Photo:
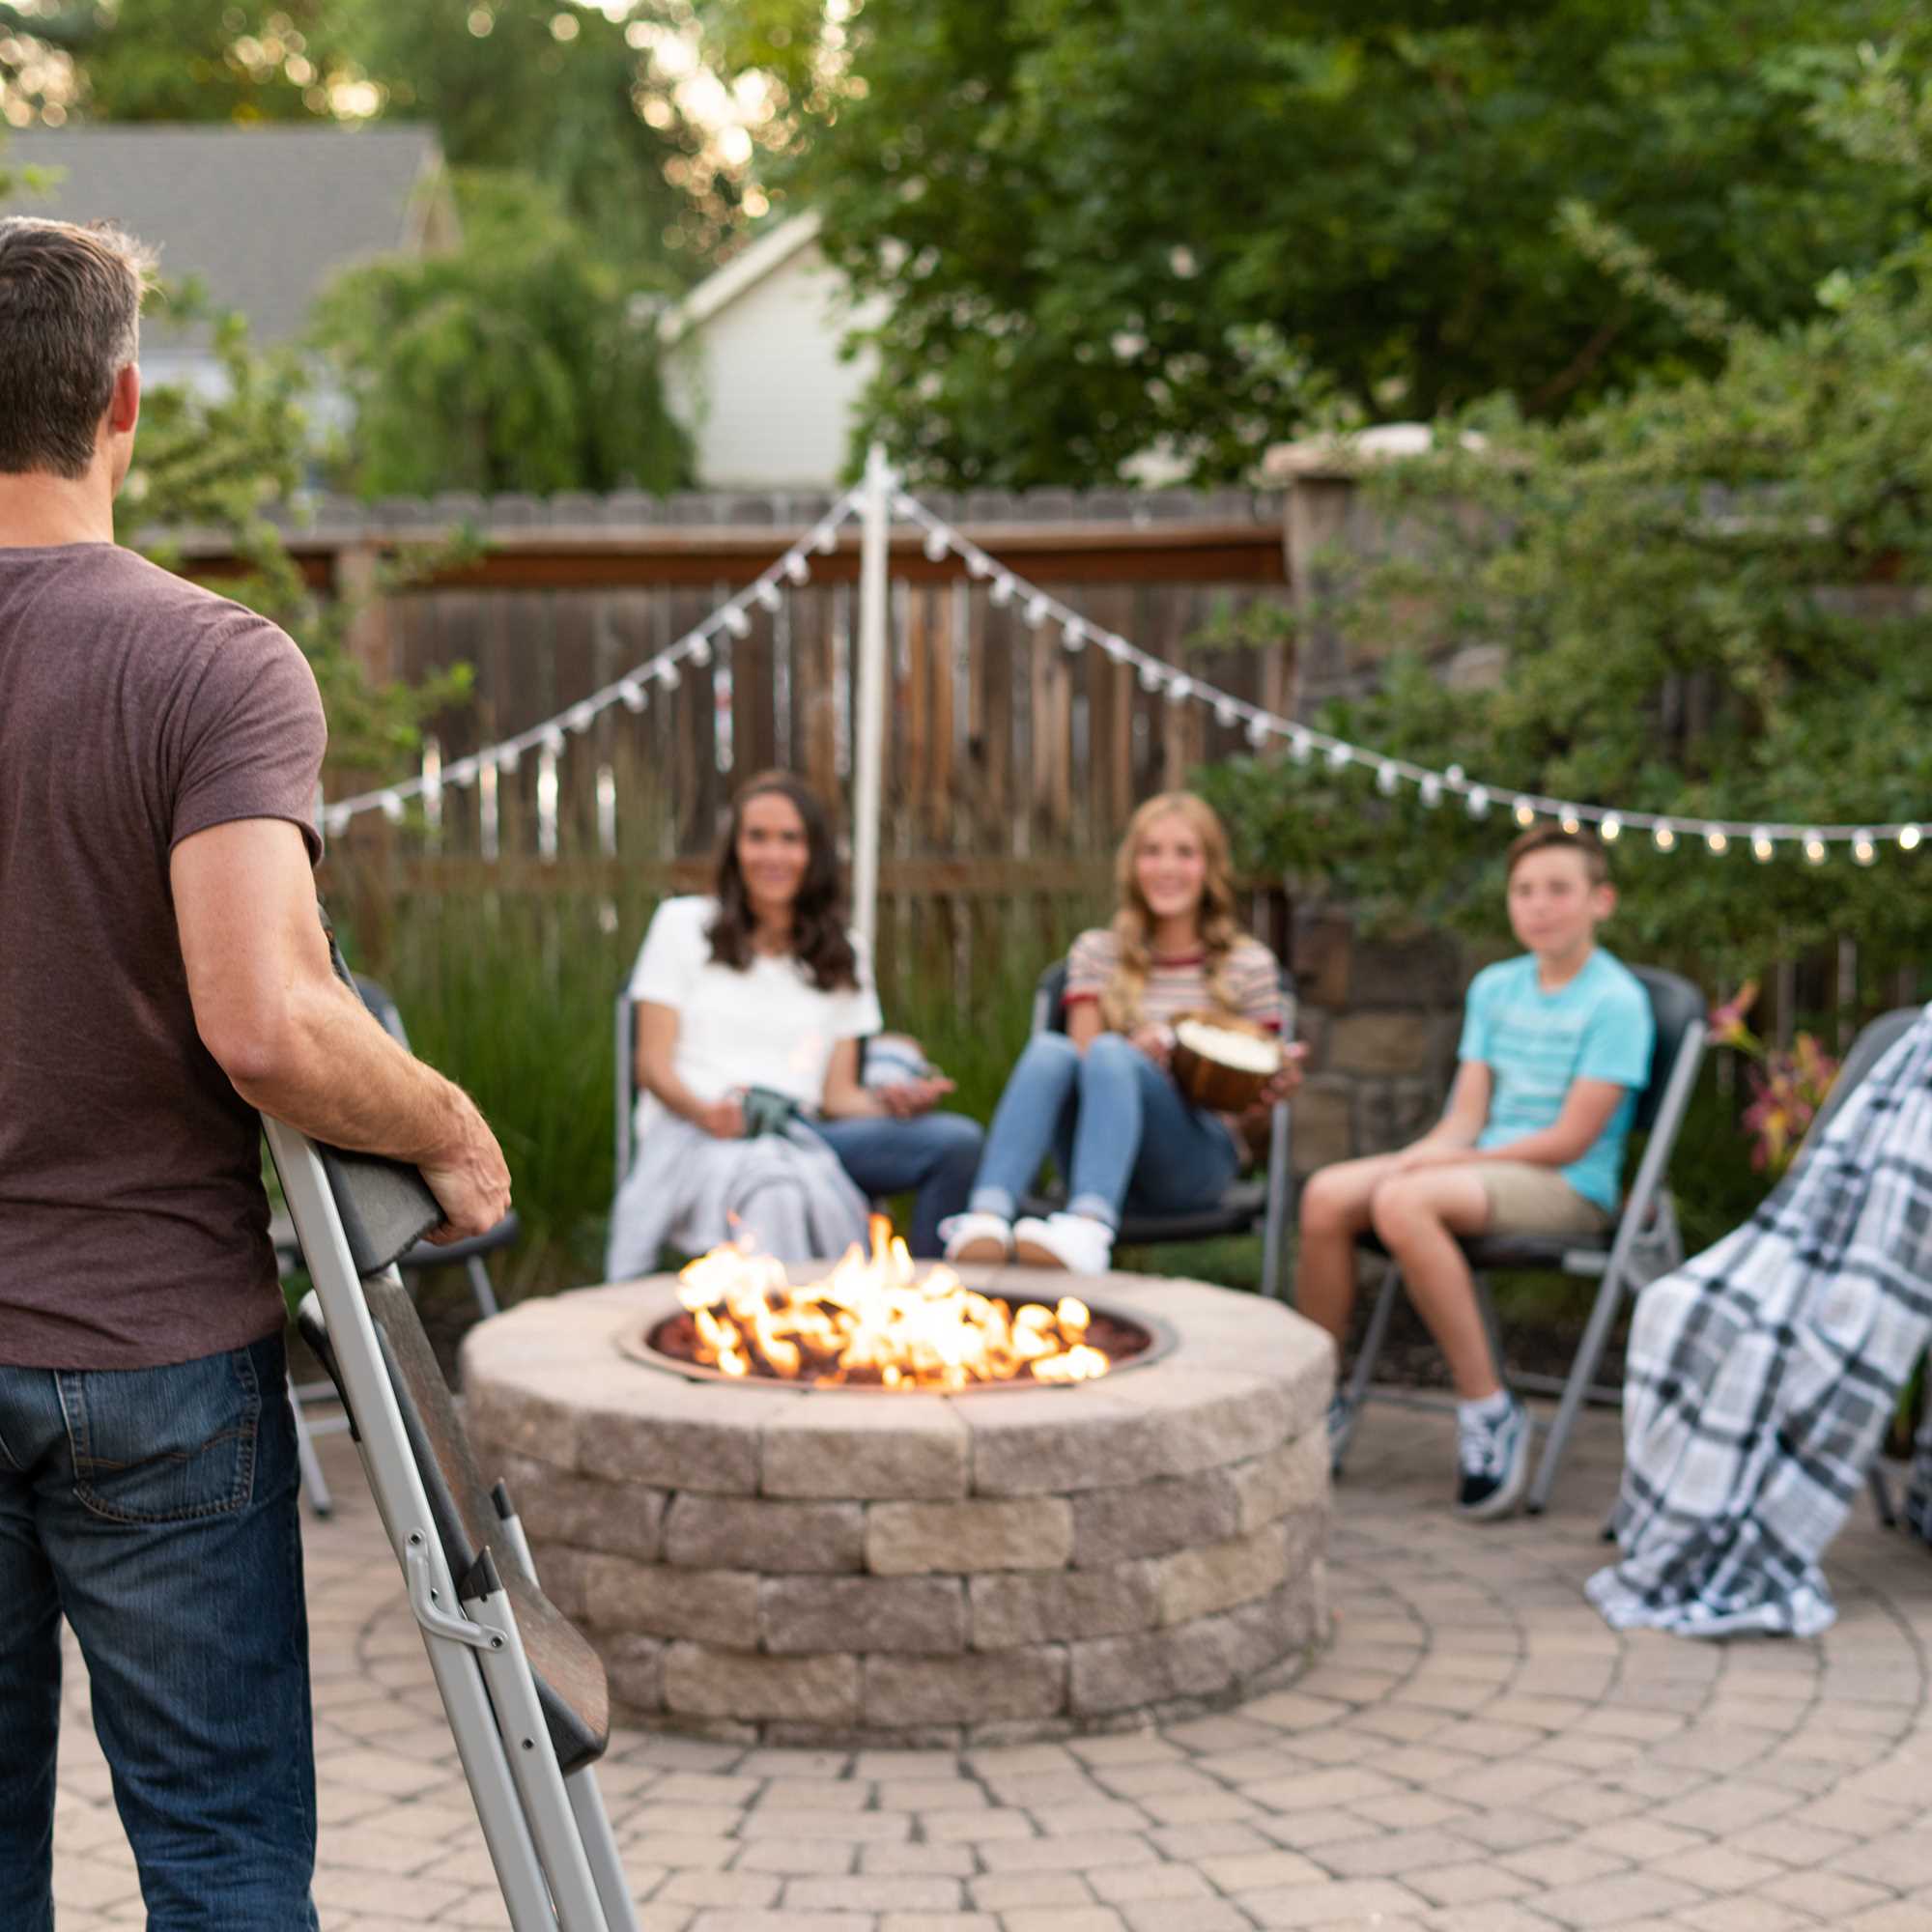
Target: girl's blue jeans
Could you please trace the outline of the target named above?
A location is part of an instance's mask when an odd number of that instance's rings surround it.
[[[1117,1231],[1127,1207],[1151,1214],[1195,1210],[1217,1201],[1238,1169],[1238,1154],[1233,1136],[1220,1117],[1187,1103],[1168,1075],[1122,1035],[1104,1032],[1082,1053],[1065,1034],[1041,1033],[1032,1038],[1011,1074],[994,1115],[969,1207],[1011,1219],[1050,1150],[1067,1185],[1067,1211],[1096,1218]]]
[[[317,1922],[309,1894],[317,1831],[295,1432],[287,1399],[280,1335],[242,1349],[168,1367],[127,1371],[58,1371],[0,1366],[0,1925],[7,1932],[52,1932],[52,1833],[64,1614],[88,1664],[94,1721],[110,1768],[116,1803],[135,1857],[152,1932],[312,1932]]]

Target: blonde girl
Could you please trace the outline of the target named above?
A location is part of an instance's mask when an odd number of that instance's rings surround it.
[[[1175,790],[1147,801],[1133,815],[1116,860],[1118,909],[1110,925],[1082,932],[1068,954],[1065,1032],[1043,1032],[1030,1040],[999,1102],[967,1209],[943,1229],[951,1261],[1017,1261],[1087,1273],[1105,1270],[1124,1209],[1178,1214],[1217,1201],[1240,1165],[1241,1149],[1234,1122],[1188,1102],[1167,1073],[1176,1015],[1212,1009],[1279,1031],[1282,1019],[1277,963],[1269,951],[1236,924],[1226,835],[1213,810],[1195,794]],[[1046,1217],[1013,1218],[1049,1150],[1067,1186],[1066,1208]]]

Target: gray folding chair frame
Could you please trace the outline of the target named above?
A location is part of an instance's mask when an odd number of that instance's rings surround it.
[[[1702,996],[1682,977],[1650,967],[1633,968],[1644,985],[1661,1021],[1651,1075],[1639,1099],[1638,1120],[1650,1133],[1616,1223],[1601,1242],[1567,1243],[1535,1237],[1473,1236],[1460,1243],[1470,1262],[1477,1298],[1499,1379],[1523,1390],[1558,1393],[1559,1401],[1524,1505],[1531,1514],[1544,1511],[1584,1401],[1621,1404],[1621,1389],[1597,1386],[1594,1378],[1623,1300],[1683,1263],[1684,1249],[1673,1204],[1663,1182],[1708,1040]],[[1486,1270],[1512,1265],[1550,1269],[1599,1283],[1586,1326],[1568,1375],[1560,1380],[1525,1375],[1508,1378]],[[1401,1289],[1401,1267],[1389,1261],[1346,1388],[1347,1404],[1331,1460],[1338,1474],[1347,1459]],[[1687,1011],[1692,1002],[1697,1017],[1684,1021],[1673,1052],[1663,1024],[1672,1008]],[[1432,1399],[1391,1394],[1378,1399],[1435,1406]]]
[[[264,1122],[371,1487],[440,1690],[514,1932],[639,1932],[627,1884],[589,1761],[563,1773],[507,1586],[488,1546],[461,1581],[451,1573],[429,1490],[354,1261],[341,1208],[315,1145],[281,1122]],[[499,1485],[497,1500],[505,1561],[535,1582],[526,1542]],[[400,1277],[392,1265],[368,1278],[403,1294]]]
[[[433,1268],[461,1265],[465,1270],[480,1320],[497,1315],[500,1307],[483,1257],[516,1241],[522,1229],[513,1211],[485,1235],[440,1246],[418,1241],[397,1264],[406,1280]],[[348,1429],[348,1417],[340,1413],[317,1416],[308,1413],[305,1405],[335,1400],[336,1390],[327,1380],[298,1384],[291,1374],[287,1385],[298,1436],[298,1455],[303,1492],[316,1515],[327,1518],[332,1510],[332,1497],[313,1443],[315,1437]],[[372,1014],[396,1042],[408,1050],[410,1044],[400,1011],[388,991],[377,981],[355,974],[354,985]],[[278,1259],[288,1265],[286,1244],[278,1242]]]
[[[1280,1293],[1282,1257],[1292,1182],[1291,1150],[1292,1109],[1284,1099],[1272,1107],[1265,1179],[1259,1191],[1252,1182],[1237,1178],[1219,1201],[1194,1213],[1167,1215],[1126,1213],[1117,1236],[1120,1242],[1130,1245],[1183,1242],[1262,1232],[1264,1246],[1262,1293],[1272,1299]],[[1031,1033],[1065,1032],[1066,962],[1062,958],[1045,969],[1036,986]],[[1279,969],[1284,1038],[1292,1037],[1297,1000],[1290,972]],[[1027,1213],[1045,1213],[1062,1204],[1049,1197],[1029,1197],[1020,1204]]]

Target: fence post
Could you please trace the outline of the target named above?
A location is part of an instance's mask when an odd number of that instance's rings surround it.
[[[885,699],[891,493],[894,478],[882,445],[874,443],[868,451],[863,497],[853,810],[853,919],[868,952],[875,952]]]

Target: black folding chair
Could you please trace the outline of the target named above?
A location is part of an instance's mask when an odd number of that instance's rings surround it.
[[[1499,1378],[1533,1392],[1556,1392],[1561,1396],[1525,1505],[1532,1514],[1544,1510],[1584,1399],[1621,1404],[1621,1390],[1596,1386],[1594,1378],[1623,1299],[1682,1263],[1683,1245],[1673,1203],[1662,1182],[1707,1041],[1705,997],[1686,980],[1659,968],[1633,968],[1650,997],[1656,1031],[1649,1079],[1637,1098],[1634,1127],[1649,1136],[1614,1227],[1596,1236],[1547,1236],[1501,1232],[1464,1238],[1460,1243],[1471,1269]],[[1600,1281],[1588,1322],[1566,1378],[1506,1375],[1495,1314],[1485,1275],[1497,1269],[1553,1271]],[[1353,1436],[1401,1288],[1401,1267],[1389,1262],[1347,1389],[1347,1412],[1335,1444],[1333,1463],[1339,1474]],[[1362,1244],[1374,1253],[1386,1252],[1370,1236]],[[1420,1404],[1427,1399],[1390,1395],[1387,1399]]]
[[[283,1122],[264,1122],[312,1289],[298,1317],[302,1331],[337,1384],[444,1704],[514,1932],[638,1932],[638,1920],[592,1770],[609,1742],[609,1689],[598,1654],[542,1594],[513,1503],[501,1483],[489,1492],[395,1263],[440,1214],[419,1176],[393,1163],[322,1149]]]
[[[442,1266],[464,1267],[480,1319],[497,1315],[499,1307],[484,1258],[515,1242],[522,1229],[514,1210],[485,1234],[441,1246],[417,1239],[395,1263],[411,1289],[418,1287],[421,1276]],[[333,1399],[336,1390],[327,1382],[296,1383],[291,1376],[288,1386],[297,1430],[298,1458],[304,1492],[317,1515],[327,1517],[332,1506],[328,1486],[312,1443],[315,1436],[338,1432],[350,1426],[345,1413],[314,1416],[303,1406]],[[352,980],[368,1009],[396,1042],[408,1050],[410,1044],[399,1009],[389,992],[374,980],[356,974]],[[287,1274],[299,1261],[293,1229],[285,1218],[277,1217],[270,1227],[282,1271]]]
[[[1285,1099],[1273,1105],[1265,1171],[1262,1179],[1236,1177],[1218,1201],[1195,1211],[1161,1215],[1126,1212],[1117,1235],[1122,1244],[1181,1243],[1261,1232],[1264,1239],[1263,1293],[1271,1297],[1277,1294],[1290,1190],[1290,1105]],[[1063,958],[1042,972],[1035,993],[1032,1033],[1065,1032],[1067,966]],[[1044,1216],[1065,1205],[1063,1186],[1048,1195],[1029,1195],[1019,1204],[1022,1213]],[[1280,974],[1284,1037],[1292,1037],[1295,1008],[1294,984],[1286,968]]]
[[[1810,1123],[1791,1170],[1795,1173],[1821,1144],[1827,1126],[1883,1057],[1922,1017],[1923,1008],[1914,1007],[1890,1010],[1866,1024],[1855,1038],[1827,1097]],[[1886,1474],[1875,1460],[1867,1481],[1876,1511],[1884,1527],[1896,1527],[1897,1515]]]

